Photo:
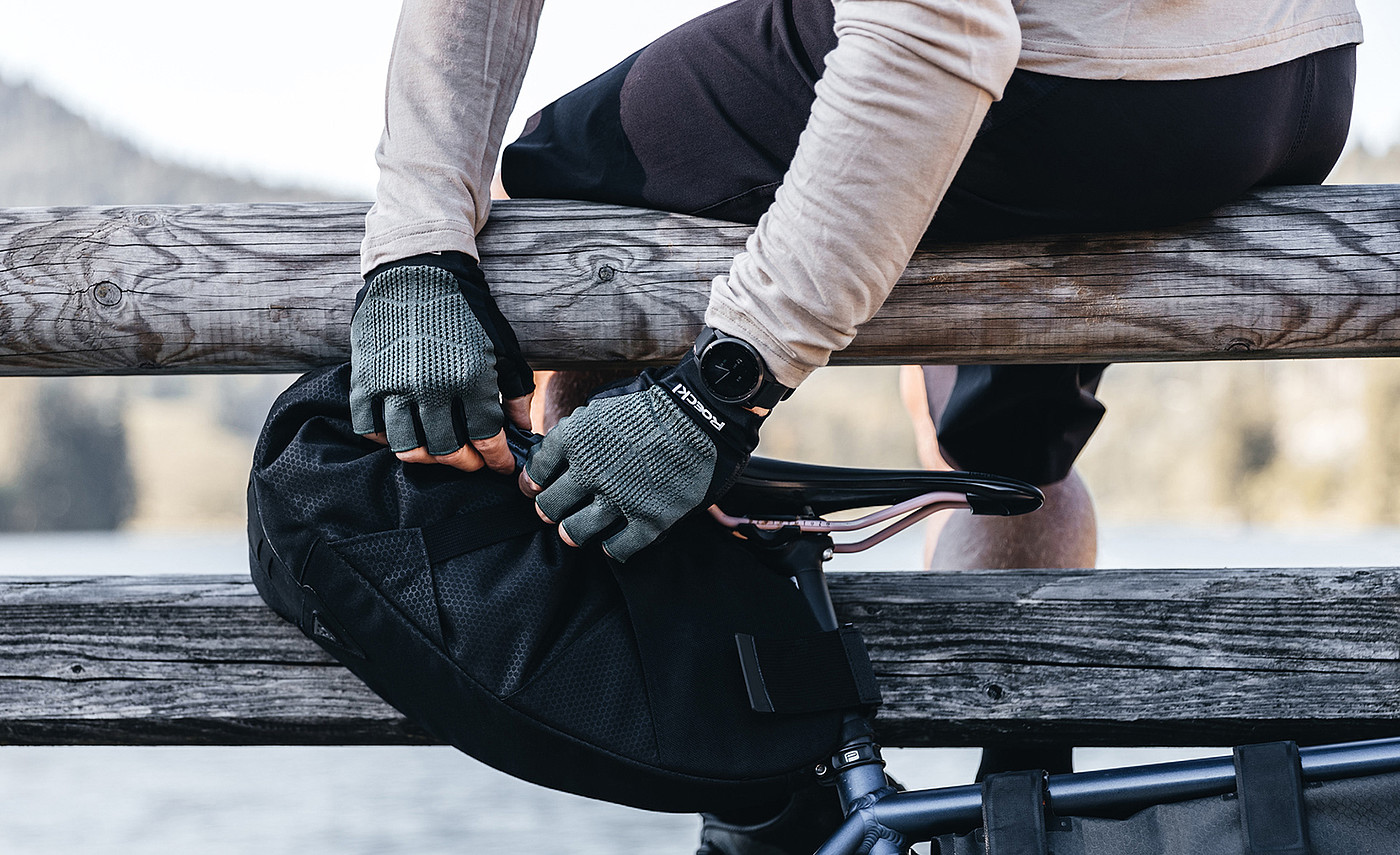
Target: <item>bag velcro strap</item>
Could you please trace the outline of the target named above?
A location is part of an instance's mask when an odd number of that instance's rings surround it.
[[[1303,796],[1303,784],[1300,758],[1297,745],[1290,741],[1235,747],[1234,752],[1240,820],[1248,855],[1311,855]]]
[[[477,549],[537,531],[544,525],[530,506],[509,503],[455,515],[447,519],[423,526],[420,530],[429,564],[436,564]]]
[[[746,634],[735,634],[741,665],[751,705],[755,711],[773,713],[808,713],[877,705],[882,702],[879,687],[861,635],[853,626],[847,626],[837,630],[786,638],[759,638]]]
[[[1039,770],[990,774],[982,783],[983,824],[986,855],[1047,855],[1048,847],[1045,800],[1045,775]]]

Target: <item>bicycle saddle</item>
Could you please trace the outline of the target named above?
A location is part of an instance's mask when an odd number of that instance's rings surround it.
[[[1025,482],[1000,476],[966,472],[914,470],[876,470],[808,464],[754,457],[719,503],[725,512],[753,516],[820,514],[856,508],[895,504],[936,491],[964,494],[974,514],[1009,516],[1032,512],[1045,501],[1041,490]]]
[[[717,503],[727,512],[746,515],[787,516],[827,513],[855,508],[892,505],[933,492],[949,492],[965,495],[974,514],[1010,516],[1031,512],[1039,508],[1045,499],[1039,489],[1025,482],[1006,477],[968,472],[916,470],[880,470],[816,465],[753,457],[728,493]],[[523,466],[530,448],[543,438],[508,423],[505,428],[507,440],[518,466]]]

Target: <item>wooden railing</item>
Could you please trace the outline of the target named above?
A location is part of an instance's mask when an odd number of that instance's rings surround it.
[[[866,634],[888,701],[877,722],[889,745],[978,745],[1009,737],[1074,744],[1226,744],[1276,738],[1325,741],[1400,733],[1400,568],[1349,569],[1024,571],[832,573],[837,609]],[[1159,231],[943,246],[919,254],[882,310],[836,363],[1123,361],[1400,354],[1400,187],[1280,188],[1259,193],[1199,221]],[[0,375],[294,371],[345,359],[364,208],[353,204],[0,210]],[[246,579],[190,575],[172,566],[145,577],[0,580],[0,743],[391,743],[423,741],[425,737],[261,604]],[[747,228],[675,215],[575,203],[500,203],[481,241],[484,268],[537,368],[656,363],[676,358],[700,324],[709,282],[742,247]]]

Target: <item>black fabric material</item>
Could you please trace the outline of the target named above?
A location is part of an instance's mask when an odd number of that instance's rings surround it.
[[[815,786],[799,792],[785,805],[774,805],[748,816],[718,816],[706,813],[702,818],[701,842],[696,855],[811,855],[837,830],[844,818],[837,788],[832,786]]]
[[[455,517],[420,527],[427,561],[431,564],[439,563],[480,548],[531,533],[538,527],[538,523],[520,515],[514,507],[505,506],[476,512],[469,516]]]
[[[758,712],[799,713],[847,709],[877,705],[882,701],[878,686],[861,634],[853,627],[848,626],[838,630],[787,638],[757,638],[743,633],[736,636],[751,706]]]
[[[1045,823],[1045,783],[1044,772],[1037,770],[998,773],[989,776],[982,782],[983,822],[986,855],[1047,855],[1048,845]]]
[[[1012,739],[983,747],[975,780],[981,782],[994,773],[1014,771],[1030,768],[1041,770],[1049,774],[1062,774],[1073,772],[1073,747],[1066,745],[1046,745],[1034,743],[1019,742]]]
[[[559,99],[528,120],[522,138],[502,152],[502,175],[508,171],[513,176],[509,194],[513,197],[553,197],[646,207],[642,189],[645,178],[620,122],[620,90],[639,54],[634,54],[577,90]]]
[[[813,763],[830,755],[838,740],[841,715],[834,712],[769,717],[750,710],[732,639],[738,633],[759,631],[776,635],[802,635],[819,629],[799,593],[789,579],[761,568],[744,545],[703,517],[692,517],[672,528],[663,544],[641,551],[624,565],[612,564],[638,644],[662,765],[693,775],[708,771],[747,779],[774,767],[809,773]]]
[[[1259,185],[1320,184],[1340,154],[1349,124],[1355,73],[1355,51],[1350,45],[1248,73],[1203,80],[1145,81],[1068,79],[1018,69],[986,118],[926,234],[929,241],[996,239],[1020,235],[1121,230],[1174,223],[1197,217]],[[543,110],[504,152],[502,179],[512,197],[572,198],[633,205],[753,224],[771,206],[806,124],[826,55],[836,44],[830,0],[738,0],[686,23]],[[961,467],[1048,484],[1062,479],[1103,413],[1093,395],[1102,366],[995,366],[959,373],[960,404],[942,415],[938,437]]]
[[[1291,741],[1235,747],[1234,751],[1241,826],[1248,855],[1313,855],[1308,837],[1301,765],[1297,745]]]
[[[664,543],[642,551],[623,567],[595,549],[569,549],[538,518],[511,478],[484,471],[467,475],[443,466],[402,464],[388,449],[353,434],[348,416],[348,366],[310,373],[277,400],[258,443],[249,490],[249,541],[253,578],[263,598],[430,734],[510,774],[554,788],[654,810],[737,810],[780,802],[813,779],[811,768],[833,750],[840,733],[840,713],[764,717],[749,709],[732,639],[739,632],[802,635],[818,628],[795,586],[763,566],[744,546],[705,518],[682,522]],[[480,530],[475,548],[462,552],[470,524]]]
[[[1106,411],[1095,395],[1106,364],[1013,365],[958,365],[956,381],[944,409],[935,421],[940,449],[951,465],[1018,478],[1043,487],[1065,478]]]

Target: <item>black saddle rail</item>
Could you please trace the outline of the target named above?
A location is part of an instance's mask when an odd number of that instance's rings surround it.
[[[1024,514],[1040,508],[1045,497],[1037,487],[1017,479],[982,473],[958,471],[865,469],[810,464],[754,457],[719,504],[728,511],[747,514],[799,515],[822,514],[858,508],[897,504],[931,492],[961,493],[974,513],[1005,516]]]
[[[889,522],[888,526],[859,542],[834,544],[834,552],[861,552],[937,511],[967,508],[975,514],[1006,516],[1024,514],[1040,508],[1044,501],[1043,493],[1033,485],[1012,478],[980,473],[953,471],[861,469],[791,462],[753,457],[734,485],[709,512],[719,523],[735,530],[762,531],[792,530],[827,533],[850,532]],[[867,507],[873,511],[854,520],[826,520],[822,515]]]

